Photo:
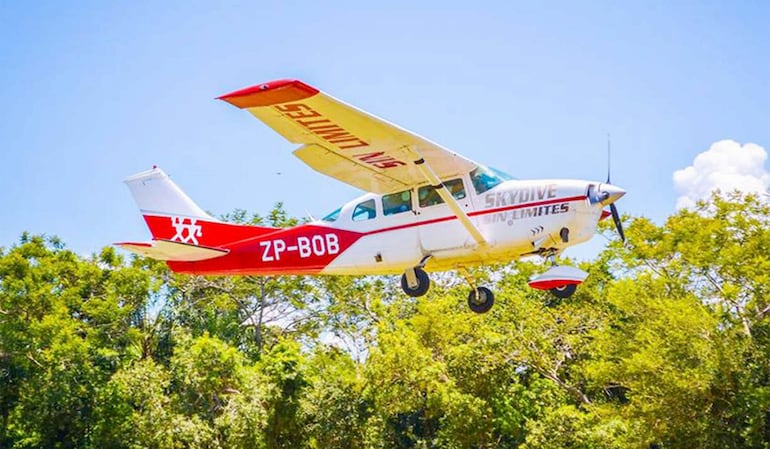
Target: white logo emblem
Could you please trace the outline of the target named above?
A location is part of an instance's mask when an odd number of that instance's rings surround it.
[[[170,240],[185,243],[191,243],[195,245],[198,245],[197,237],[202,237],[202,227],[196,224],[197,220],[189,218],[189,223],[185,223],[185,217],[171,217],[172,226],[176,229],[176,233]]]

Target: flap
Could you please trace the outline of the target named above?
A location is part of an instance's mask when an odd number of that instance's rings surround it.
[[[409,179],[400,179],[392,177],[389,172],[373,170],[363,162],[347,158],[321,145],[311,144],[300,147],[293,154],[316,171],[368,192],[393,192],[407,190],[413,186]]]

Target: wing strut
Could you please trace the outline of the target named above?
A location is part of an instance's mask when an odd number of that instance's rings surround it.
[[[421,173],[436,190],[439,195],[450,208],[473,238],[479,246],[485,246],[487,242],[478,229],[471,221],[469,217],[461,207],[457,201],[427,163],[418,151],[414,147],[408,146],[404,148],[415,158],[413,162]]]

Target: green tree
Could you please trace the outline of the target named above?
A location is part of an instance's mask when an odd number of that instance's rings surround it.
[[[348,354],[334,347],[318,345],[306,362],[305,377],[308,383],[300,399],[299,420],[306,435],[308,447],[315,449],[343,447],[352,449],[363,448],[366,440],[367,421],[371,414],[371,405],[364,396],[364,380],[361,366],[354,361]]]
[[[768,279],[770,239],[770,212],[767,203],[754,196],[735,194],[716,195],[693,210],[681,210],[660,227],[643,218],[634,219],[628,227],[628,245],[609,247],[612,264],[626,275],[624,279],[612,284],[606,297],[612,313],[604,327],[593,334],[596,340],[593,360],[585,364],[585,373],[597,390],[604,390],[611,399],[598,410],[605,416],[619,414],[630,420],[638,445],[653,443],[668,447],[746,447],[765,448],[770,445],[770,411],[768,347]]]
[[[274,449],[301,447],[306,444],[308,436],[302,425],[301,417],[300,402],[308,384],[306,369],[306,357],[301,351],[299,344],[295,340],[286,339],[281,341],[268,350],[256,365],[256,369],[265,376],[266,381],[273,388],[266,402],[268,413],[265,434],[266,448]]]
[[[367,448],[414,447],[457,448],[770,448],[770,274],[770,211],[766,202],[751,195],[719,195],[691,210],[680,210],[660,226],[644,218],[626,218],[628,243],[614,242],[594,260],[580,265],[592,274],[573,298],[554,302],[547,293],[525,288],[528,277],[543,267],[526,262],[475,269],[471,274],[496,290],[496,305],[488,314],[476,315],[466,309],[466,283],[452,274],[436,275],[429,295],[415,300],[402,295],[392,277],[225,277],[174,276],[162,262],[136,257],[127,262],[110,248],[88,259],[66,250],[59,239],[26,235],[0,255],[0,447],[236,448],[337,447]],[[278,204],[265,218],[238,210],[225,217],[232,221],[282,226],[295,223]]]
[[[105,387],[99,391],[96,411],[97,419],[93,430],[91,446],[95,448],[100,447],[129,448],[141,447],[156,448],[174,448],[174,430],[171,426],[175,421],[169,395],[171,378],[170,374],[163,366],[156,363],[151,359],[142,359],[115,373]]]
[[[80,447],[84,445],[93,423],[95,393],[123,363],[134,358],[138,334],[135,330],[137,312],[148,299],[148,281],[145,272],[122,266],[122,261],[110,250],[106,250],[99,256],[86,261],[67,250],[58,239],[24,234],[19,244],[0,256],[0,367],[5,378],[0,383],[0,404],[3,424],[0,433],[0,444],[11,446]]]

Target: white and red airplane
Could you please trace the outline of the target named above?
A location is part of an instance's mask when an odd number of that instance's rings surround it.
[[[291,142],[302,145],[293,153],[315,170],[370,193],[354,199],[322,219],[290,228],[277,228],[231,224],[215,219],[194,203],[159,167],[129,177],[126,181],[154,238],[151,243],[117,243],[129,251],[165,261],[173,272],[203,275],[350,275],[401,274],[401,285],[406,295],[424,296],[431,283],[426,271],[459,270],[472,286],[467,302],[474,312],[488,312],[495,299],[488,287],[476,286],[466,271],[467,267],[513,260],[526,255],[540,255],[551,261],[552,267],[529,281],[530,287],[549,290],[560,298],[570,297],[588,273],[573,267],[556,265],[554,260],[564,249],[590,239],[595,234],[598,221],[611,214],[622,239],[623,233],[615,203],[626,191],[609,183],[573,180],[516,180],[457,154],[429,140],[354,107],[297,80],[278,80],[239,90],[218,98],[248,111]]]

